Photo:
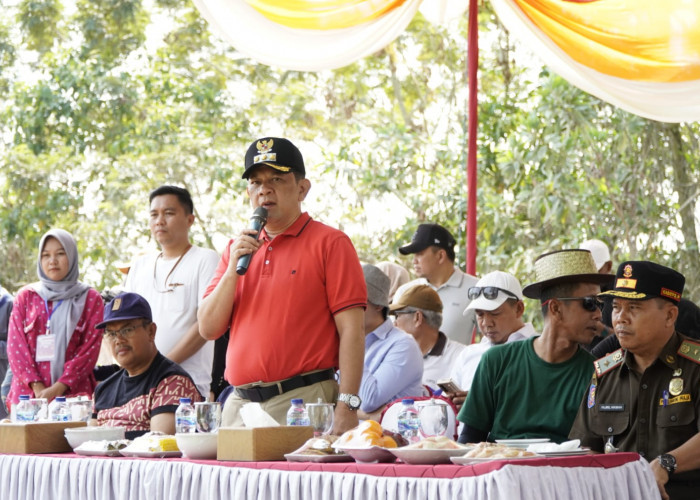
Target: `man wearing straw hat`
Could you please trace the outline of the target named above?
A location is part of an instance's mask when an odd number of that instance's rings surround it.
[[[589,343],[596,333],[601,316],[599,299],[600,285],[611,282],[612,275],[599,274],[589,250],[558,250],[541,256],[535,262],[536,282],[524,288],[523,293],[526,297],[540,299],[544,322],[542,335],[493,347],[484,354],[478,366],[470,392],[458,416],[465,425],[459,442],[476,442],[499,439],[548,438],[556,442],[565,441],[593,370],[593,357],[579,345]]]
[[[601,294],[612,298],[612,318],[615,333],[621,345],[620,349],[595,362],[595,372],[570,434],[595,451],[623,451],[636,452],[650,461],[662,498],[681,499],[697,499],[700,492],[700,370],[700,344],[677,332],[675,326],[685,281],[683,275],[669,268],[647,261],[627,261],[619,265],[614,288]]]

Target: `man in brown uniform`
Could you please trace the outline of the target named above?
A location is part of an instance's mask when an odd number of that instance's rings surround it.
[[[612,297],[612,319],[614,330],[622,348],[595,362],[595,372],[569,436],[581,439],[581,444],[599,452],[637,452],[649,461],[663,499],[696,499],[700,493],[700,363],[700,345],[675,331],[674,326],[685,281],[683,275],[669,268],[648,261],[630,261],[621,263],[616,274],[615,288],[601,294]]]

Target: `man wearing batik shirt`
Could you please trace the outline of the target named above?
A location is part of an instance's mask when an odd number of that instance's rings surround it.
[[[98,385],[95,391],[95,406],[92,423],[108,426],[122,426],[126,428],[126,439],[132,439],[149,431],[160,431],[167,434],[175,434],[175,414],[180,398],[189,398],[193,401],[200,401],[201,397],[191,377],[177,364],[164,357],[155,346],[156,325],[152,320],[151,308],[145,298],[133,293],[121,293],[105,306],[104,321],[96,327],[104,329],[104,335],[110,346],[112,354],[122,369]]]

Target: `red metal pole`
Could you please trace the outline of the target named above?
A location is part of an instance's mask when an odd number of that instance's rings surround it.
[[[478,0],[470,0],[469,5],[468,32],[468,75],[469,91],[468,114],[467,197],[466,238],[466,273],[476,275],[476,264],[477,246],[476,242],[477,222],[477,132],[478,120],[477,97],[477,79],[479,50],[478,49]]]

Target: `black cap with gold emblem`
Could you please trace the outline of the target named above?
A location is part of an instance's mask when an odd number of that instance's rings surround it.
[[[619,265],[616,275],[614,289],[599,294],[599,296],[609,296],[632,300],[644,300],[652,298],[664,298],[676,304],[680,302],[685,282],[684,275],[670,268],[648,261],[627,261]]]
[[[305,176],[305,168],[302,155],[298,148],[287,139],[274,137],[264,137],[253,142],[249,147],[246,153],[245,160],[245,168],[242,178],[247,179],[249,176],[253,167],[260,165],[265,165],[284,173],[297,172]]]

